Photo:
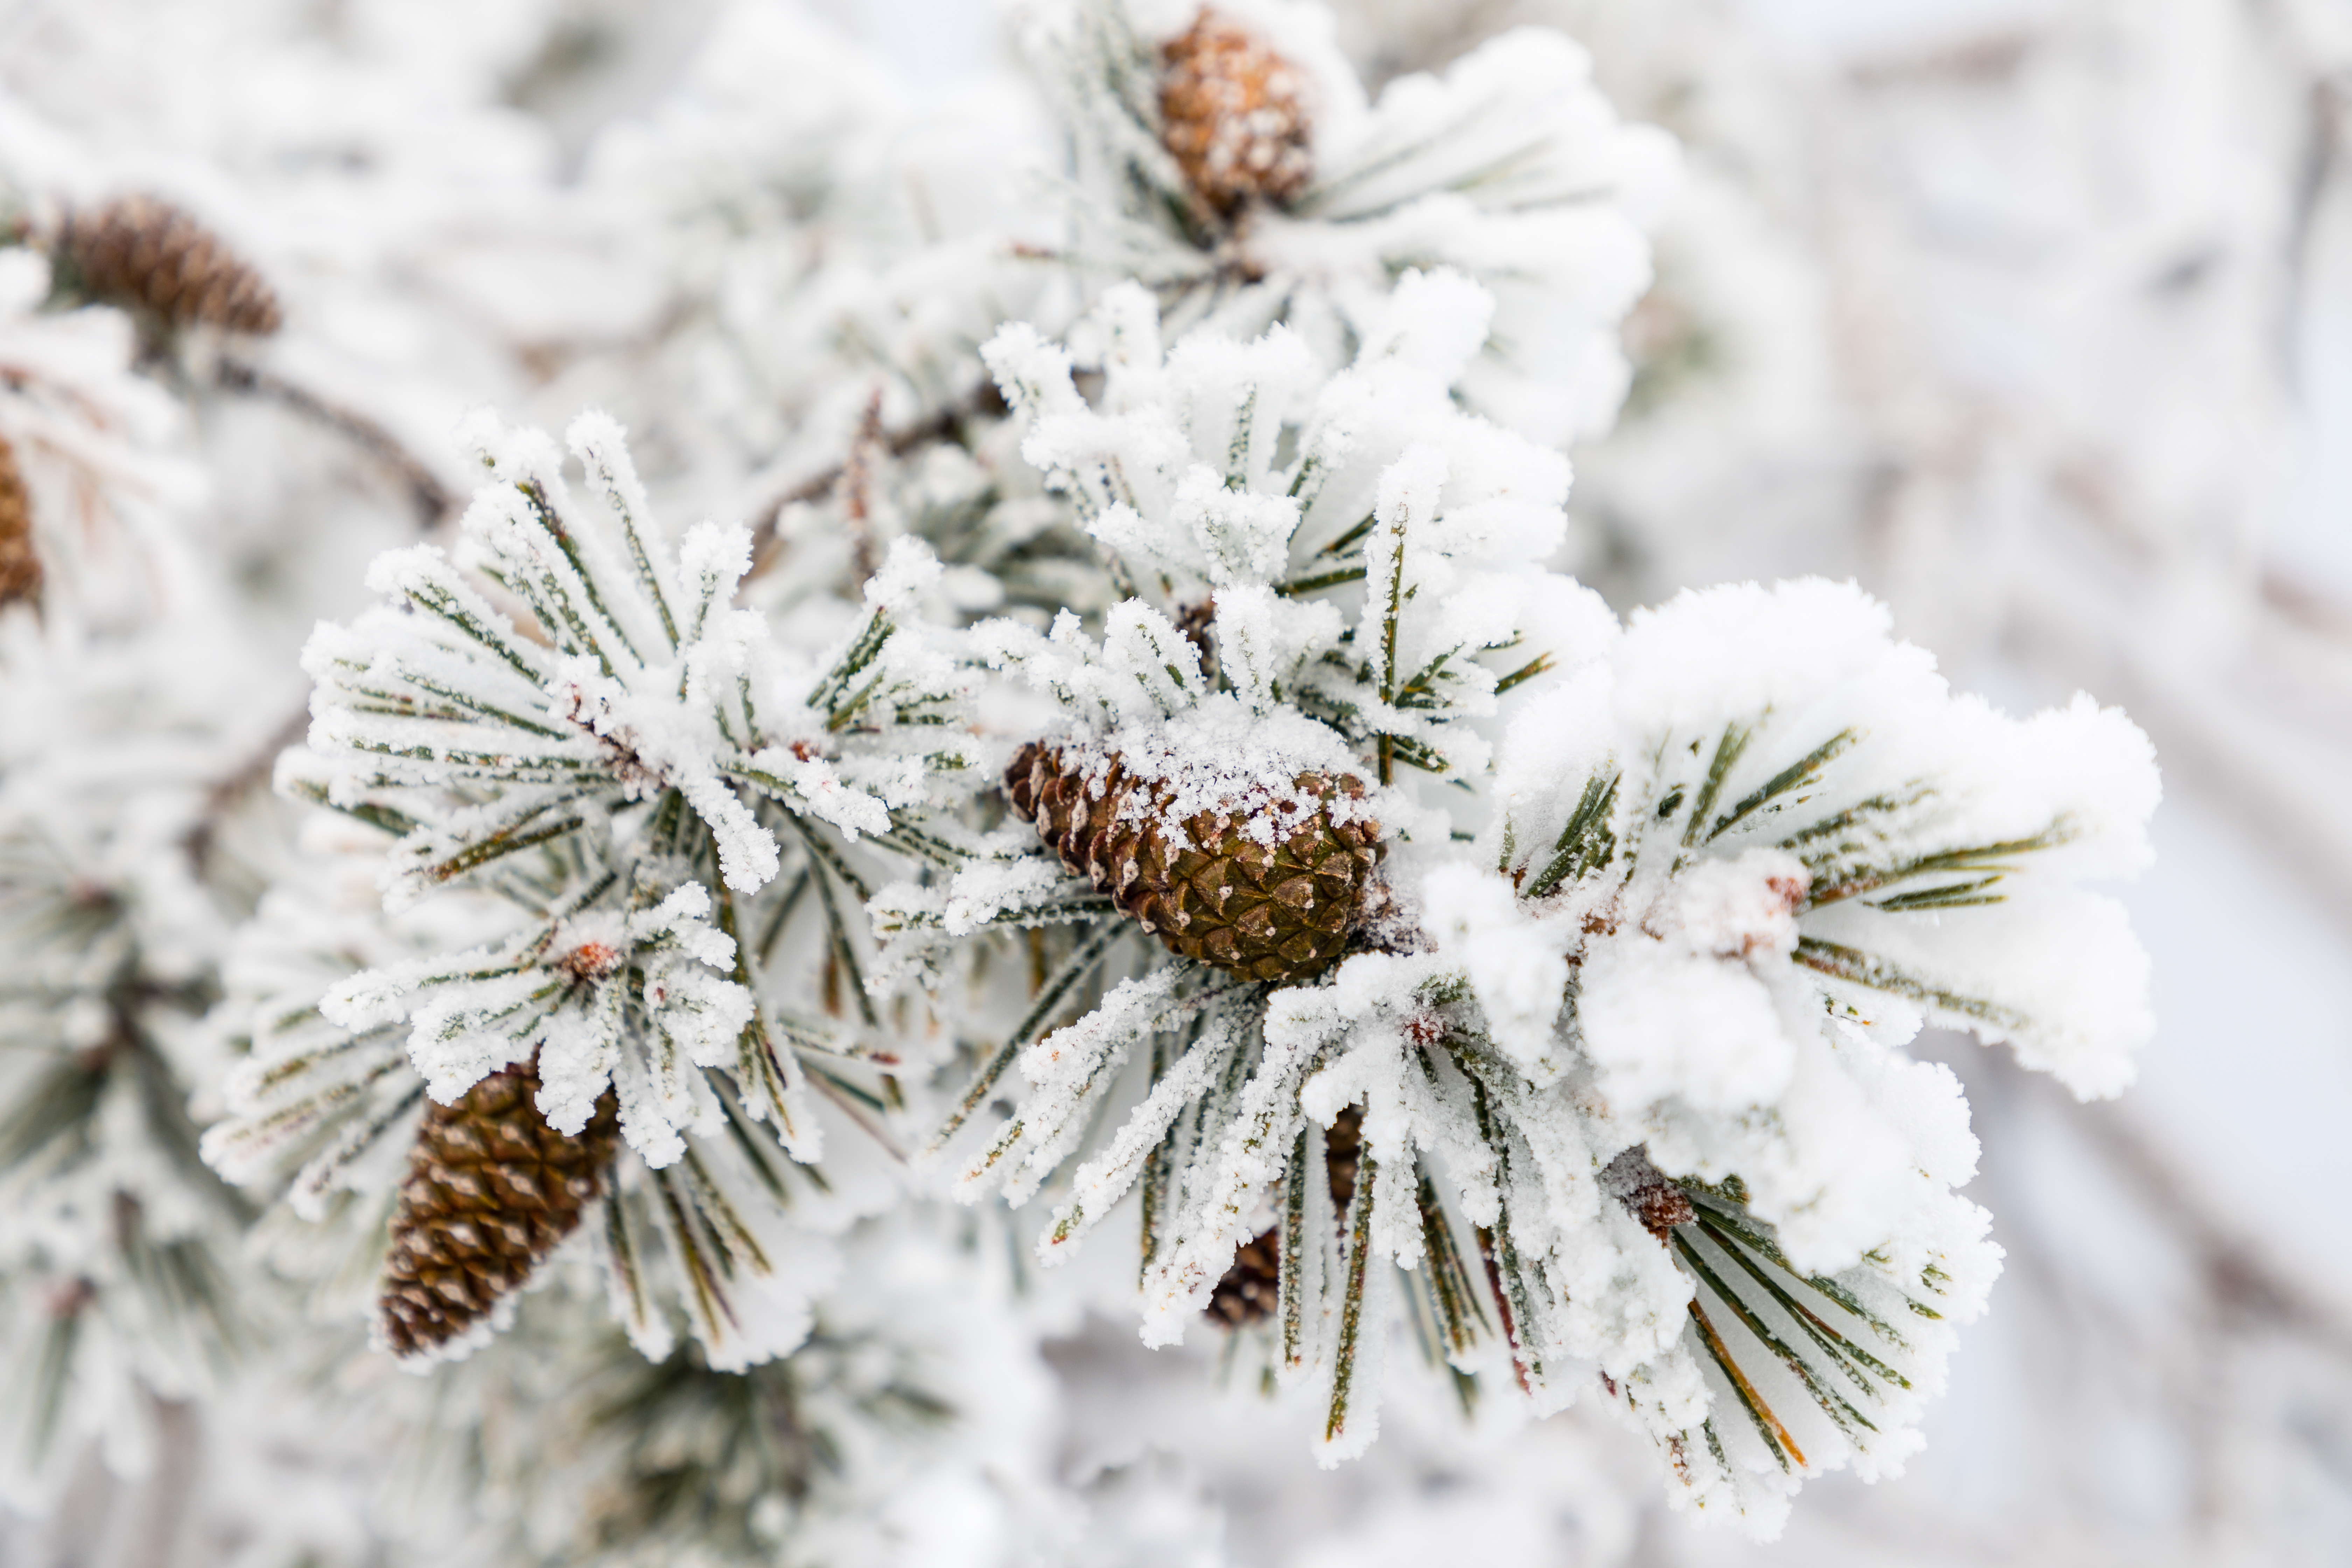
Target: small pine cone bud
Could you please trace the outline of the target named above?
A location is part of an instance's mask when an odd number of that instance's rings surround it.
[[[427,1353],[465,1334],[524,1282],[543,1258],[580,1225],[586,1205],[600,1196],[619,1141],[616,1102],[608,1090],[582,1134],[571,1138],[551,1127],[534,1104],[540,1080],[534,1061],[485,1077],[454,1105],[431,1104],[415,1140],[391,1226],[391,1243],[379,1304],[383,1339],[400,1356]]]
[[[1280,1249],[1279,1228],[1269,1228],[1242,1247],[1213,1290],[1205,1312],[1213,1321],[1231,1329],[1245,1329],[1270,1319],[1279,1305]],[[1343,1108],[1325,1135],[1326,1176],[1332,1205],[1343,1226],[1354,1194],[1360,1165],[1361,1109],[1352,1105]]]
[[[1252,202],[1288,203],[1303,190],[1312,173],[1309,129],[1301,75],[1257,35],[1211,10],[1202,9],[1189,30],[1162,47],[1160,93],[1163,144],[1178,163],[1188,187],[1202,206],[1228,220]]]
[[[1380,858],[1380,826],[1359,816],[1334,822],[1333,802],[1362,796],[1356,779],[1302,773],[1295,782],[1300,807],[1270,846],[1250,833],[1255,819],[1205,811],[1176,824],[1170,819],[1174,786],[1134,778],[1114,757],[1107,774],[1096,780],[1083,763],[1033,742],[1017,753],[1004,778],[1011,803],[1074,872],[1084,875],[1173,952],[1247,980],[1286,984],[1307,980],[1329,966],[1345,950]]]
[[[1650,1234],[1662,1241],[1667,1238],[1675,1227],[1694,1221],[1696,1211],[1687,1195],[1670,1183],[1662,1181],[1643,1186],[1631,1194],[1623,1200],[1628,1209]]]
[[[146,310],[173,330],[199,323],[257,336],[276,332],[282,321],[275,293],[258,272],[190,214],[156,197],[135,194],[66,216],[56,240],[56,255],[77,273],[82,289],[94,300]]]
[[[0,437],[0,608],[20,602],[38,603],[44,573],[33,542],[31,498],[9,442]]]
[[[1693,1222],[1697,1213],[1687,1194],[1651,1163],[1645,1147],[1639,1146],[1620,1152],[1601,1172],[1601,1184],[1647,1232],[1664,1243],[1677,1226]]]

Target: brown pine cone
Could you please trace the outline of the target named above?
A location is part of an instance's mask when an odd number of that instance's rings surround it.
[[[521,1285],[550,1252],[580,1225],[585,1206],[600,1195],[618,1143],[617,1102],[608,1089],[583,1133],[571,1138],[551,1127],[534,1104],[540,1083],[535,1060],[487,1076],[454,1105],[432,1104],[418,1131],[391,1226],[391,1245],[379,1301],[382,1333],[390,1349],[402,1357],[429,1352],[463,1335]]]
[[[1252,202],[1287,203],[1304,189],[1312,174],[1310,129],[1300,73],[1255,33],[1212,10],[1202,9],[1189,30],[1162,47],[1160,98],[1162,144],[1177,161],[1188,187],[1203,209],[1229,220]]]
[[[1006,772],[1005,786],[1014,810],[1035,827],[1072,871],[1086,876],[1172,951],[1245,979],[1286,984],[1307,980],[1327,969],[1345,950],[1380,858],[1380,826],[1361,817],[1334,824],[1329,803],[1363,794],[1356,778],[1302,774],[1294,783],[1300,796],[1321,803],[1270,847],[1249,837],[1246,820],[1204,812],[1181,822],[1185,847],[1176,847],[1164,808],[1174,797],[1171,785],[1135,779],[1114,757],[1097,789],[1084,763],[1034,742],[1023,748]]]
[[[88,296],[104,302],[143,310],[174,330],[200,323],[264,336],[278,330],[282,318],[274,292],[259,273],[194,217],[173,205],[150,195],[132,195],[66,215],[56,241],[55,255],[71,268]]]
[[[1204,1314],[1222,1326],[1234,1330],[1250,1327],[1273,1318],[1279,1303],[1279,1227],[1267,1229],[1240,1247],[1234,1261],[1215,1287]]]
[[[1214,1289],[1205,1314],[1229,1329],[1243,1329],[1269,1320],[1278,1309],[1280,1236],[1278,1227],[1271,1227],[1244,1245]],[[1360,1163],[1361,1109],[1352,1105],[1343,1108],[1325,1135],[1326,1176],[1333,1205],[1343,1225],[1355,1191]]]
[[[0,608],[20,602],[38,603],[43,581],[43,571],[33,540],[31,499],[9,442],[0,437]]]

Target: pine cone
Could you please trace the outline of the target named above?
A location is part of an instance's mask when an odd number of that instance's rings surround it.
[[[540,1081],[535,1060],[487,1076],[454,1105],[432,1104],[419,1131],[391,1226],[391,1245],[379,1304],[383,1337],[394,1353],[405,1356],[431,1351],[463,1334],[523,1283],[549,1252],[580,1225],[585,1205],[599,1196],[618,1142],[617,1103],[608,1090],[589,1124],[576,1139],[551,1128],[534,1103]]]
[[[1133,778],[1115,758],[1097,787],[1083,764],[1034,742],[1017,753],[1004,778],[1013,809],[1037,829],[1072,871],[1087,876],[1172,951],[1245,979],[1286,984],[1311,978],[1340,957],[1365,899],[1380,853],[1378,824],[1360,817],[1334,824],[1329,804],[1336,797],[1360,798],[1362,786],[1353,778],[1302,774],[1294,783],[1300,795],[1321,803],[1270,848],[1248,835],[1246,819],[1204,812],[1181,823],[1189,847],[1175,847],[1167,812],[1173,787]]]
[[[1279,1298],[1279,1227],[1268,1229],[1243,1246],[1213,1290],[1205,1315],[1226,1328],[1240,1330],[1265,1321],[1276,1312]]]
[[[1244,1246],[1213,1292],[1205,1315],[1231,1329],[1247,1328],[1270,1319],[1276,1310],[1279,1298],[1279,1228],[1269,1228]],[[1360,1162],[1361,1110],[1351,1104],[1341,1110],[1325,1135],[1326,1175],[1333,1206],[1342,1224],[1354,1194]]]
[[[1177,161],[1190,191],[1203,207],[1228,220],[1251,202],[1287,203],[1307,185],[1313,167],[1300,74],[1255,34],[1211,10],[1202,10],[1190,30],[1163,46],[1160,95],[1163,144]]]
[[[1355,1194],[1360,1163],[1362,1110],[1350,1104],[1340,1110],[1324,1135],[1327,1177],[1334,1210],[1344,1217]]]
[[[56,241],[56,255],[74,269],[84,290],[94,300],[143,309],[174,330],[200,323],[264,336],[278,331],[282,320],[274,292],[259,273],[191,215],[153,196],[136,195],[118,198],[91,210],[68,213]]]
[[[38,603],[44,573],[34,545],[30,496],[10,444],[0,437],[0,608],[22,601]]]

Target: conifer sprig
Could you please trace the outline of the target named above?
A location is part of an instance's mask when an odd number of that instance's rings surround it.
[[[1056,1197],[1040,1257],[1058,1258],[1139,1189],[1146,1339],[1178,1340],[1201,1315],[1267,1323],[1262,1349],[1276,1384],[1314,1390],[1325,1459],[1359,1453],[1377,1431],[1384,1340],[1398,1300],[1458,1381],[1504,1374],[1548,1410],[1597,1388],[1655,1437],[1676,1499],[1773,1531],[1801,1478],[1842,1466],[1890,1474],[1916,1445],[1920,1403],[1998,1264],[1982,1214],[1953,1194],[1974,1159],[1956,1089],[1896,1048],[1927,1020],[2006,1041],[2084,1094],[2114,1091],[2146,1026],[2146,968],[2115,907],[2073,884],[2136,867],[2155,785],[2144,739],[2086,702],[2019,724],[1950,691],[1856,592],[1815,583],[1692,595],[1617,633],[1538,564],[1557,539],[1557,469],[1444,400],[1486,322],[1475,288],[1408,276],[1355,368],[1326,382],[1280,330],[1247,347],[1196,333],[1162,353],[1147,301],[1113,289],[1094,327],[1104,353],[1100,395],[1082,397],[1061,351],[1016,327],[989,348],[1037,464],[1135,591],[1106,616],[1099,642],[1066,616],[1049,633],[985,625],[979,647],[1062,710],[1064,728],[1009,784],[1013,801],[1145,931],[1193,907],[1152,869],[1245,825],[1280,842],[1286,778],[1356,771],[1391,838],[1386,879],[1333,972],[1277,982],[1147,957],[1103,973],[1096,999],[1047,1032],[1061,990],[992,1055],[948,1122],[963,1193]],[[886,925],[939,976],[941,942],[1066,920],[1053,877],[997,859],[882,899]],[[1032,1089],[988,1139],[958,1132],[1017,1058]],[[1276,1258],[1270,1314],[1219,1310],[1260,1251]],[[1493,802],[1480,832],[1454,834],[1437,784]],[[1507,710],[1508,741],[1494,754],[1473,721]],[[1090,973],[1109,921],[1071,963]],[[1115,1131],[1094,1124],[1118,1100],[1133,1106]]]
[[[1675,145],[1653,128],[1623,124],[1591,83],[1590,58],[1560,33],[1529,26],[1489,40],[1438,74],[1402,77],[1370,104],[1353,70],[1311,16],[1255,10],[1245,18],[1207,5],[1161,36],[1148,32],[1127,0],[1053,0],[1032,9],[1028,42],[1072,129],[1078,174],[1068,198],[1074,236],[1055,256],[1086,278],[1140,281],[1167,303],[1171,336],[1200,327],[1246,339],[1280,321],[1297,330],[1326,369],[1339,369],[1370,330],[1395,278],[1410,269],[1455,268],[1475,278],[1498,300],[1497,331],[1462,384],[1470,405],[1549,444],[1606,429],[1631,381],[1616,327],[1650,284],[1648,247],[1638,226],[1675,181]]]
[[[314,637],[307,661],[319,684],[310,747],[281,766],[281,788],[394,834],[383,885],[395,910],[438,897],[506,908],[490,940],[404,958],[286,999],[281,1026],[267,1009],[233,1120],[216,1132],[215,1156],[241,1173],[285,1172],[313,1207],[381,1140],[412,1130],[421,1109],[407,1072],[441,1105],[454,1104],[487,1076],[531,1063],[536,1112],[558,1135],[582,1136],[606,1102],[633,1156],[596,1182],[610,1196],[600,1235],[619,1310],[649,1352],[668,1343],[667,1296],[675,1295],[709,1356],[734,1365],[778,1351],[794,1316],[746,1312],[744,1294],[801,1289],[778,1276],[787,1165],[822,1157],[824,1100],[862,1122],[897,1093],[882,1019],[864,984],[862,902],[875,849],[955,859],[964,848],[908,814],[967,758],[954,719],[965,682],[954,660],[907,629],[907,611],[937,569],[918,546],[901,542],[831,653],[814,664],[785,657],[758,615],[731,606],[750,554],[742,530],[700,524],[674,547],[655,521],[615,425],[588,415],[568,437],[595,500],[576,500],[546,438],[477,418],[467,428],[491,479],[467,514],[457,560],[419,546],[382,558],[370,579],[390,604]],[[393,1026],[404,1020],[406,1067],[394,1067]]]
[[[257,1347],[269,1316],[236,1245],[250,1207],[204,1164],[182,1082],[187,1035],[214,997],[207,977],[174,952],[185,868],[133,868],[115,857],[151,858],[152,846],[72,844],[21,815],[0,793],[0,946],[10,957],[0,988],[0,1045],[5,1045],[5,1115],[0,1115],[0,1298],[8,1328],[0,1337],[0,1376],[18,1394],[0,1431],[0,1491],[28,1504],[44,1495],[87,1439],[131,1442],[147,1394],[185,1398],[209,1390]]]

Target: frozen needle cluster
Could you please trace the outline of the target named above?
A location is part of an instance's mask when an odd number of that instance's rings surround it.
[[[2137,869],[2158,789],[2147,742],[2121,715],[2086,701],[2021,722],[1955,694],[1857,590],[1819,582],[1693,593],[1627,626],[1543,563],[1560,542],[1567,470],[1554,455],[1461,410],[1448,395],[1486,330],[1485,297],[1455,275],[1407,276],[1354,365],[1327,378],[1282,327],[1246,345],[1202,330],[1162,350],[1149,301],[1114,290],[1082,333],[1103,375],[1093,402],[1074,391],[1071,353],[1014,326],[988,353],[1028,431],[1023,450],[1084,520],[1126,597],[1092,637],[1066,615],[1047,633],[992,622],[973,640],[1055,709],[1007,785],[1058,854],[882,894],[877,920],[906,947],[1026,923],[1065,957],[946,1123],[947,1148],[1015,1059],[1033,1086],[1013,1116],[958,1163],[964,1190],[1060,1195],[1040,1256],[1053,1262],[1139,1190],[1146,1340],[1180,1340],[1203,1311],[1258,1322],[1276,1380],[1313,1389],[1326,1455],[1359,1453],[1377,1430],[1382,1352],[1400,1296],[1456,1372],[1513,1380],[1547,1411],[1590,1391],[1625,1407],[1656,1443],[1678,1497],[1776,1531],[1799,1478],[1851,1463],[1867,1477],[1899,1469],[1959,1323],[1978,1313],[1998,1264],[1982,1212],[1955,1194],[1977,1159],[1957,1080],[1900,1049],[1927,1023],[1974,1031],[2088,1096],[2119,1090],[2147,1028],[2147,965],[2116,906],[2076,884]],[[1239,965],[1186,940],[1270,885],[1269,943],[1348,888],[1312,845],[1353,819],[1383,842],[1379,880],[1347,912],[1346,955],[1279,969]],[[1076,1022],[1047,1027],[1080,994],[1099,997]]]
[[[352,1125],[353,1084],[383,1073],[387,1026],[404,1020],[406,1061],[435,1101],[452,1106],[492,1074],[528,1070],[537,1118],[560,1135],[579,1135],[607,1103],[637,1161],[603,1237],[619,1307],[649,1352],[670,1342],[649,1281],[668,1277],[713,1360],[740,1363],[791,1348],[806,1317],[740,1309],[730,1279],[773,1279],[781,1156],[814,1162],[824,1149],[819,1091],[872,1100],[875,1090],[802,1060],[803,1049],[845,1063],[877,1044],[790,1007],[768,984],[795,912],[824,910],[821,965],[856,974],[857,959],[838,911],[864,885],[851,860],[861,846],[898,837],[893,814],[925,800],[932,775],[961,765],[961,742],[946,722],[961,694],[957,670],[899,625],[912,596],[936,567],[909,544],[867,588],[866,614],[830,658],[811,666],[779,648],[760,615],[730,605],[750,555],[744,531],[703,523],[675,545],[659,531],[614,423],[587,415],[569,433],[596,499],[575,500],[547,438],[479,420],[468,427],[491,479],[465,517],[459,559],[421,545],[380,558],[370,582],[387,602],[347,626],[322,626],[305,656],[318,686],[309,750],[288,755],[281,785],[392,834],[382,886],[394,910],[434,896],[497,900],[510,916],[495,940],[371,969],[333,984],[305,1006],[265,1005],[268,1026],[232,1098],[239,1119],[215,1134],[223,1160],[242,1170],[283,1139],[332,1136],[297,1186],[315,1194],[381,1134],[415,1123],[396,1107]],[[478,1319],[493,1302],[465,1300],[460,1319]],[[804,1300],[806,1277],[774,1286]]]

